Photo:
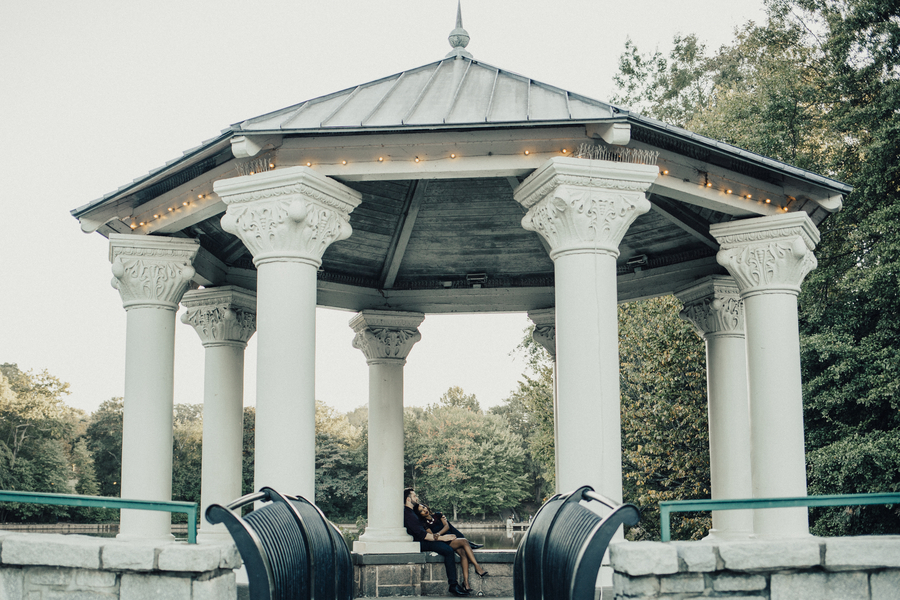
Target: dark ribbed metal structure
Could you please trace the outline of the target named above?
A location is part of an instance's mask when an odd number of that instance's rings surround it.
[[[314,504],[299,496],[285,496],[269,488],[262,488],[260,492],[239,498],[227,506],[213,504],[206,510],[206,520],[213,524],[224,524],[234,540],[247,569],[250,600],[352,600],[352,587],[353,575],[350,551],[340,532]],[[240,517],[240,508],[251,502],[268,502],[244,517]]]
[[[636,525],[640,517],[638,509],[633,505],[616,503],[593,492],[592,487],[584,486],[570,493],[555,495],[543,505],[536,515],[531,526],[519,545],[514,564],[514,595],[516,600],[594,600],[596,583],[603,556],[612,537],[621,524]],[[605,517],[601,517],[584,504],[597,501],[613,510]]]

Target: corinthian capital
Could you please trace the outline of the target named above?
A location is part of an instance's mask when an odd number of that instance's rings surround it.
[[[352,232],[348,216],[361,200],[361,194],[306,167],[291,167],[215,182],[214,189],[228,207],[221,221],[224,230],[239,237],[252,254],[256,265],[271,261],[298,261],[320,266],[322,256],[330,243],[348,238]]]
[[[356,334],[352,343],[353,347],[362,351],[366,357],[368,363],[390,360],[404,362],[413,345],[422,338],[417,328],[424,320],[423,313],[367,310],[361,312],[348,323]]]
[[[720,250],[717,255],[717,262],[728,270],[737,282],[742,298],[761,293],[799,293],[800,286],[805,276],[818,265],[813,251],[819,240],[819,232],[805,211],[747,219],[712,225],[709,232],[720,242]]]
[[[199,335],[204,347],[227,345],[246,347],[247,342],[256,330],[256,296],[253,292],[234,286],[225,286],[188,291],[181,302],[187,309],[181,319],[183,323],[191,325]]]
[[[696,283],[675,292],[675,296],[685,305],[679,316],[692,323],[700,337],[705,338],[709,335],[722,336],[744,337],[744,323],[743,306],[737,285],[733,278],[724,276],[709,276]]]
[[[588,250],[605,252],[617,257],[619,243],[632,222],[651,207],[644,193],[659,174],[656,166],[562,157],[556,157],[543,164],[516,189],[514,197],[528,211],[522,221],[523,228],[539,233],[550,245],[552,259],[566,252]]]
[[[195,273],[192,263],[199,249],[199,244],[194,240],[137,235],[110,234],[110,259],[113,273],[112,286],[120,292],[124,308],[151,307],[176,310]]]
[[[545,309],[528,311],[527,316],[534,324],[534,329],[532,333],[532,339],[543,347],[554,359],[556,354],[555,337],[555,308]]]

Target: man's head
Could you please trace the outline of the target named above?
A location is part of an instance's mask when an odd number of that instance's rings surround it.
[[[404,505],[411,508],[418,503],[418,498],[413,488],[404,488]]]

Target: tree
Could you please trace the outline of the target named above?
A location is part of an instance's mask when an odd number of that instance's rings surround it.
[[[459,406],[436,406],[427,411],[425,418],[419,422],[417,466],[421,476],[416,486],[423,497],[437,507],[452,507],[454,519],[460,511],[470,514],[491,512],[514,507],[527,495],[524,462],[525,458],[521,437],[510,432],[506,420],[496,415],[485,415]]]
[[[174,406],[173,429],[173,437],[172,496],[173,500],[195,502],[199,503],[201,498],[202,448],[202,439],[203,425],[202,414],[203,408],[202,404],[178,404]],[[176,519],[179,515],[173,515]]]
[[[114,497],[120,497],[122,438],[124,401],[122,397],[115,397],[101,403],[99,407],[90,417],[86,433],[86,440],[87,446],[92,455],[95,474],[99,488],[99,495]]]
[[[476,412],[481,412],[479,404],[474,394],[466,394],[462,388],[458,386],[451,386],[442,396],[436,406],[453,407],[457,407]]]
[[[526,466],[534,501],[540,503],[555,490],[555,439],[553,397],[553,360],[549,353],[532,339],[533,326],[525,328],[523,339],[514,351],[525,355],[528,367],[517,387],[499,406],[492,408],[489,412],[506,418],[511,431],[523,438],[523,448],[526,453]]]
[[[323,512],[333,520],[339,518],[353,520],[367,512],[367,484],[368,480],[367,465],[367,437],[351,424],[347,414],[340,414],[320,401],[316,401],[316,503]]]
[[[710,476],[706,388],[705,347],[688,322],[679,319],[680,304],[672,295],[654,299],[623,304],[619,308],[619,337],[624,490],[625,500],[636,504],[642,510],[642,522],[628,534],[632,539],[659,539],[659,500],[708,498],[710,493]],[[711,524],[709,513],[697,517],[691,513],[680,513],[672,518],[672,536],[696,540],[705,535]]]

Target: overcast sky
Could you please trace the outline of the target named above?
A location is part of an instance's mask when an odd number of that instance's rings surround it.
[[[0,153],[0,275],[0,360],[38,371],[45,369],[71,384],[70,404],[91,412],[107,398],[123,394],[125,315],[118,292],[112,289],[107,240],[98,234],[83,234],[69,211],[109,193],[215,135],[232,123],[438,60],[450,50],[446,37],[455,24],[456,0],[235,1],[100,0],[59,1],[5,2],[0,10],[0,103],[4,123]],[[749,20],[763,21],[762,0],[602,1],[464,0],[464,25],[472,38],[468,48],[477,60],[603,101],[614,93],[612,78],[628,35],[642,51],[670,49],[673,35],[695,33],[712,48],[729,42],[735,28]],[[405,372],[405,404],[422,406],[436,401],[452,384],[476,394],[484,408],[498,404],[515,388],[525,365],[510,356],[528,322],[524,314],[427,317],[420,329],[423,337],[410,354]],[[343,412],[367,402],[367,369],[362,353],[351,348],[350,313],[319,309],[316,397]],[[202,402],[203,350],[196,332],[179,321],[176,336],[175,403]],[[247,350],[245,399],[251,406],[255,401],[256,338]]]

